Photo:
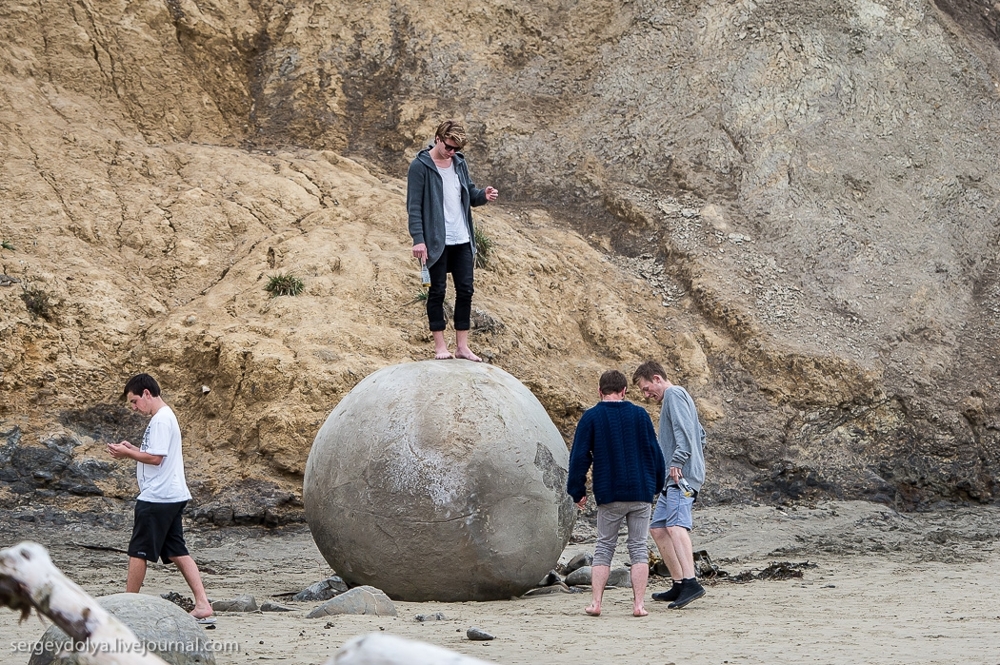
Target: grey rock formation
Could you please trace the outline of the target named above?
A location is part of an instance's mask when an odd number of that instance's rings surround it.
[[[387,595],[380,590],[370,586],[364,585],[339,595],[316,608],[308,614],[308,618],[316,618],[333,615],[344,614],[388,616],[397,616],[396,608]]]
[[[393,598],[411,601],[489,600],[519,596],[532,587],[553,567],[567,542],[576,514],[565,489],[568,454],[564,441],[535,396],[510,374],[496,367],[459,360],[410,363],[384,368],[367,377],[339,403],[316,436],[306,467],[303,492],[307,520],[321,554],[347,583],[376,585]],[[395,564],[405,559],[409,567]]]
[[[322,601],[328,600],[339,594],[347,591],[348,587],[339,576],[332,576],[328,578],[313,584],[293,596],[292,600],[301,602]]]
[[[121,593],[97,598],[98,603],[134,632],[140,645],[126,645],[122,648],[145,648],[157,655],[171,665],[215,665],[215,656],[203,629],[196,620],[173,603],[158,597],[139,594]],[[83,665],[86,661],[69,652],[57,657],[56,649],[48,649],[31,656],[27,665]],[[50,626],[38,641],[43,645],[51,646],[68,643],[69,639],[63,631],[55,626]]]

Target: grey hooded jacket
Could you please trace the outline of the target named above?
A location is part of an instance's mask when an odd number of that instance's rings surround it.
[[[429,148],[424,148],[411,163],[408,171],[407,194],[408,228],[414,245],[424,243],[428,251],[427,266],[433,265],[444,253],[446,232],[443,208],[443,186],[441,177],[429,153]],[[453,162],[461,187],[461,201],[468,228],[473,254],[477,252],[471,210],[471,206],[478,206],[487,203],[485,190],[476,188],[470,179],[463,153],[457,152],[452,155]]]

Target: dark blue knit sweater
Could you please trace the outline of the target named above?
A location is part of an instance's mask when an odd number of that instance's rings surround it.
[[[585,412],[577,426],[570,458],[567,491],[576,503],[586,494],[586,477],[588,469],[593,465],[593,492],[597,505],[621,501],[639,501],[652,502],[654,495],[663,489],[665,478],[665,463],[650,417],[645,410],[627,401],[602,401]]]

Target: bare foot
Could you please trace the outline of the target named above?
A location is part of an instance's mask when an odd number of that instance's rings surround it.
[[[448,359],[453,359],[454,357],[452,353],[451,353],[446,349],[442,351],[435,351],[435,359],[441,360]]]
[[[455,355],[459,358],[464,359],[475,362],[482,362],[481,358],[474,354],[471,350],[467,349],[458,349]]]
[[[601,615],[601,610],[600,606],[596,606],[592,602],[592,604],[586,607],[585,611],[588,615],[597,617]]]
[[[638,607],[633,609],[633,617],[641,617],[648,616],[648,611],[645,610],[644,607]]]

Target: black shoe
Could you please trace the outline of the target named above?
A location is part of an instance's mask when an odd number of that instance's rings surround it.
[[[704,588],[698,583],[696,579],[692,579],[683,581],[683,586],[677,599],[668,605],[668,609],[679,609],[684,607],[693,601],[703,596],[706,592]]]
[[[679,596],[683,583],[674,581],[669,591],[653,593],[651,597],[655,601],[675,601]]]

